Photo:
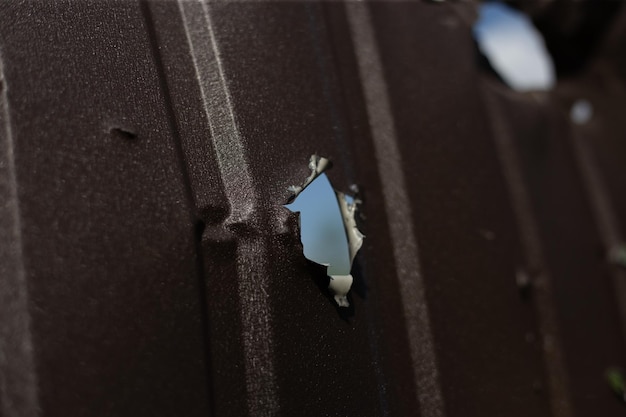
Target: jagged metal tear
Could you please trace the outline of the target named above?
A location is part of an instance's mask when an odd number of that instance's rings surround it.
[[[289,191],[293,192],[292,200],[294,199],[309,185],[330,166],[330,162],[327,158],[321,157],[317,155],[312,155],[309,162],[309,167],[312,171],[309,177],[306,178],[302,185],[293,185],[289,187]]]
[[[356,225],[355,216],[359,201],[345,194],[334,190],[324,172],[330,165],[328,159],[314,155],[310,159],[309,167],[312,174],[299,186],[293,186],[289,188],[294,194],[295,201],[286,207],[295,212],[300,212],[301,238],[304,249],[304,254],[307,259],[327,267],[327,273],[330,278],[329,288],[339,306],[348,307],[347,295],[354,279],[350,273],[352,264],[357,252],[361,248],[364,236],[358,229]]]

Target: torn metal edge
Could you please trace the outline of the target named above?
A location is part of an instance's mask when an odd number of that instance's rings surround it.
[[[294,200],[298,195],[320,175],[327,169],[331,166],[330,160],[315,154],[310,157],[309,165],[308,165],[311,170],[311,174],[305,180],[302,185],[292,185],[287,189],[294,194],[290,198],[290,202]]]
[[[355,218],[358,205],[362,202],[356,198],[351,204],[348,200],[345,193],[340,192],[336,192],[337,198],[342,216],[345,229],[348,239],[350,259],[351,263],[352,263],[359,249],[362,247],[364,236],[358,229]]]
[[[358,229],[355,218],[356,211],[360,200],[356,199],[351,203],[348,200],[345,193],[335,191],[337,199],[339,205],[348,242],[348,246],[350,261],[350,265],[352,265],[357,252],[362,247],[364,236]],[[338,305],[342,307],[349,307],[349,303],[347,299],[347,295],[353,282],[353,278],[351,274],[346,275],[330,275],[329,289],[334,293],[334,298]]]

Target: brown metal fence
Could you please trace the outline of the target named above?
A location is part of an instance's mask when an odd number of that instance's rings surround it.
[[[10,1],[0,4],[1,113],[0,156],[0,416],[508,416],[619,416],[626,411],[605,380],[606,369],[625,365],[626,288],[618,251],[626,232],[625,45],[626,16],[617,6],[585,5],[589,14],[537,14],[551,47],[560,48],[558,33],[587,33],[594,42],[564,37],[564,46],[579,41],[586,61],[561,76],[553,92],[529,94],[514,93],[481,66],[471,32],[476,4],[463,2],[316,3],[129,1]],[[307,178],[309,157],[315,153],[331,158],[334,167],[327,172],[337,190],[347,191],[357,183],[363,198],[359,223],[367,238],[354,264],[350,309],[338,309],[326,289],[326,271],[303,258],[296,215],[283,208],[290,196],[289,187]],[[582,98],[593,104],[594,116],[586,125],[572,124],[568,113],[573,102]]]

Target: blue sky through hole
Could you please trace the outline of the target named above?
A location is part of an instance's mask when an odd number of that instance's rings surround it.
[[[485,2],[479,6],[479,17],[473,28],[474,36],[482,53],[486,56],[493,68],[512,89],[519,91],[547,90],[553,87],[556,77],[552,59],[546,48],[543,38],[529,17],[523,13],[505,4],[497,2]]]
[[[294,202],[286,207],[292,211],[300,213],[301,239],[303,245],[305,257],[319,264],[330,264],[327,275],[346,275],[350,273],[351,266],[348,248],[348,242],[341,213],[335,192],[326,175],[322,173],[302,192],[298,196]]]

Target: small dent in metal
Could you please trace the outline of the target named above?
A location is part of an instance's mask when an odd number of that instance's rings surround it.
[[[111,135],[119,137],[126,140],[133,140],[137,138],[137,134],[133,131],[130,129],[123,127],[112,127],[109,131]]]

